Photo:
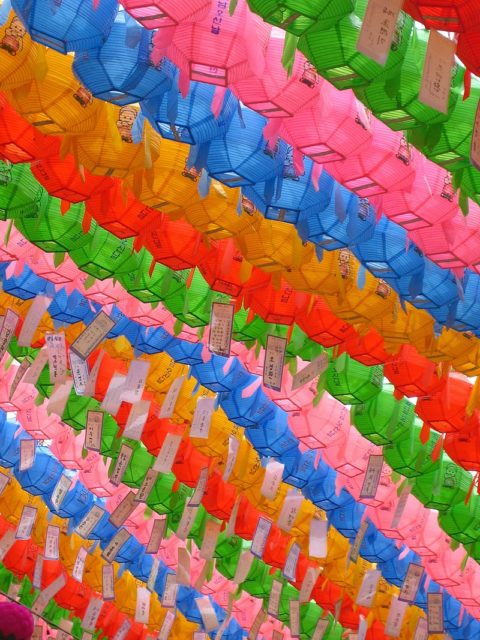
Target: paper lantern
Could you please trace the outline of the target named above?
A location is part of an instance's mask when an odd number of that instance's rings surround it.
[[[380,393],[383,380],[383,371],[382,367],[366,367],[352,360],[345,359],[343,370],[338,362],[330,364],[327,371],[326,387],[330,394],[335,398],[346,404],[360,404]]]
[[[59,4],[47,6],[43,3],[35,0],[14,0],[11,4],[26,26],[33,39],[62,53],[70,51],[82,51],[100,45],[109,32],[113,22],[117,8],[116,0],[103,0],[96,6],[90,3],[85,3],[81,0],[64,0]]]
[[[445,511],[439,514],[439,523],[444,529],[449,531],[450,535],[463,544],[469,544],[478,540],[478,530],[480,526],[480,507],[479,500],[477,495],[472,495],[469,501],[466,505],[462,502],[458,502]]]
[[[426,366],[424,360],[413,347],[407,345],[403,345],[400,350],[398,355],[384,366],[384,372],[385,375],[395,387],[398,393],[402,393],[409,397],[420,397],[428,395],[433,391],[443,387],[445,380],[438,377],[436,371],[435,363],[430,363]]]
[[[41,53],[32,43],[20,18],[11,11],[4,23],[0,28],[0,49],[1,71],[0,76],[3,90],[14,89],[19,87],[30,81],[35,69],[35,65],[41,65]]]
[[[452,459],[455,462],[461,467],[470,471],[480,471],[480,456],[478,436],[476,435],[478,428],[478,421],[474,421],[473,425],[469,425],[457,432],[447,434],[445,438],[445,450]]]
[[[427,443],[423,444],[420,439],[421,428],[417,421],[407,430],[403,430],[398,432],[393,440],[384,450],[385,460],[390,467],[406,477],[417,477],[423,474],[433,473],[439,468],[439,462],[431,460],[431,454],[437,443],[439,438],[438,434],[431,433]]]
[[[0,164],[0,179],[2,186],[0,193],[0,207],[3,219],[7,214],[11,218],[18,218],[38,215],[41,203],[47,199],[46,193],[34,178],[28,165],[22,164],[17,166],[2,162]]]
[[[472,478],[470,474],[453,463],[445,453],[439,460],[437,465],[437,469],[428,473],[423,473],[417,477],[412,493],[427,507],[441,512],[445,511],[455,504],[464,500],[472,482]],[[435,483],[435,489],[432,494],[432,484]],[[427,483],[430,488],[427,490]]]
[[[448,23],[448,30],[455,32],[460,32],[470,30],[478,21],[478,15],[475,10],[475,3],[470,0],[425,0],[420,3],[415,0],[407,0],[405,8],[416,20],[423,22],[428,29],[433,29],[442,30]]]
[[[196,22],[203,19],[208,13],[211,7],[211,0],[189,0],[180,5],[174,0],[122,0],[121,4],[138,22],[148,29],[155,29],[162,28],[182,23]]]
[[[123,10],[119,10],[106,39],[98,44],[96,48],[91,47],[87,50],[76,54],[72,70],[82,83],[96,97],[122,106],[156,96],[161,96],[171,88],[174,71],[173,66],[166,60],[161,61],[158,66],[153,66],[150,60],[150,54],[152,34],[143,28]]]
[[[317,299],[314,304],[313,308],[310,312],[297,315],[297,322],[302,329],[309,332],[310,338],[318,342],[326,347],[331,347],[342,342],[349,336],[353,335],[354,330],[348,323],[334,315],[324,301]]]
[[[425,397],[419,398],[416,405],[416,412],[420,418],[430,425],[437,431],[444,433],[457,432],[462,430],[469,422],[477,423],[478,417],[475,412],[470,421],[465,413],[465,408],[468,403],[472,389],[471,385],[462,377],[450,374],[446,380],[445,387],[437,389],[437,391]]]
[[[354,405],[351,410],[351,416],[352,422],[361,434],[377,445],[390,444],[397,436],[411,429],[414,419],[414,405],[404,399],[399,401],[389,392],[383,390],[364,404]]]

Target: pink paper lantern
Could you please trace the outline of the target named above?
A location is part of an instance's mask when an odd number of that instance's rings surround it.
[[[203,19],[208,14],[213,0],[122,0],[121,3],[124,7],[126,11],[147,29],[157,29],[182,23],[188,23]]]

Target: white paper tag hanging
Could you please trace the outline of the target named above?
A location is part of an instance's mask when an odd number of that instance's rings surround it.
[[[263,374],[263,384],[268,387],[278,391],[281,389],[285,354],[287,343],[286,339],[270,335],[268,334],[265,352]]]
[[[228,454],[223,476],[224,482],[228,482],[235,465],[239,450],[240,446],[240,442],[234,436],[229,436],[229,441]]]
[[[199,479],[196,487],[194,493],[190,499],[188,504],[191,506],[199,506],[203,498],[207,484],[208,480],[208,467],[203,467],[205,468],[201,469]]]
[[[370,570],[365,573],[356,600],[356,604],[360,606],[371,607],[375,598],[379,581],[381,574],[379,570]]]
[[[79,582],[82,582],[86,559],[88,554],[88,550],[83,547],[81,547],[78,552],[72,572],[72,577]]]
[[[250,549],[252,554],[259,558],[262,558],[265,548],[270,531],[272,526],[272,521],[269,520],[263,517],[260,517],[257,523],[255,533],[252,540],[251,549]]]
[[[311,594],[320,573],[320,569],[316,567],[309,567],[306,572],[304,579],[302,583],[298,598],[300,603],[305,603],[310,600]]]
[[[62,384],[66,381],[67,371],[67,360],[65,336],[64,332],[58,333],[47,333],[45,336],[45,340],[47,348],[50,376],[50,381],[54,384]]]
[[[192,507],[187,504],[184,510],[179,524],[177,530],[176,534],[178,538],[182,540],[186,540],[194,523],[198,511],[198,507]]]
[[[111,379],[106,393],[101,403],[100,408],[105,412],[113,415],[117,414],[121,406],[124,389],[125,380],[125,376],[115,372]]]
[[[397,597],[393,597],[390,608],[385,627],[385,634],[394,637],[398,637],[400,634],[404,616],[408,607],[408,603],[400,601]]]
[[[320,619],[317,623],[314,633],[312,637],[312,640],[323,640],[324,637],[326,632],[329,625],[329,620],[327,619]]]
[[[159,453],[158,454],[153,466],[153,470],[162,473],[169,473],[171,470],[180,446],[182,439],[182,435],[168,433],[166,436]]]
[[[85,516],[76,529],[77,533],[84,538],[88,538],[91,533],[97,524],[99,523],[105,512],[103,509],[96,505],[95,504]]]
[[[150,367],[150,362],[146,360],[133,360],[130,365],[125,381],[123,396],[124,401],[134,404],[141,400]]]
[[[266,621],[267,617],[266,612],[262,609],[260,609],[250,629],[248,636],[248,640],[257,640],[258,634],[262,625]]]
[[[111,330],[115,324],[113,320],[102,311],[101,311],[76,339],[71,346],[71,349],[80,357],[85,360],[89,357],[96,347],[101,343]]]
[[[54,509],[58,512],[72,484],[73,480],[64,474],[63,473],[54,489],[52,493],[51,500]]]
[[[127,618],[122,624],[121,626],[113,638],[113,640],[124,640],[126,637],[131,627],[131,623]]]
[[[52,598],[64,587],[66,583],[66,579],[64,575],[65,574],[61,574],[41,592],[35,601],[32,607],[32,612],[36,615],[41,615]]]
[[[6,487],[9,483],[10,478],[9,477],[9,476],[0,472],[0,496],[2,495]]]
[[[227,538],[232,536],[235,532],[236,522],[237,517],[241,499],[240,496],[237,496],[225,531],[225,535]]]
[[[415,633],[413,640],[428,640],[428,634],[429,636],[427,618],[419,618],[416,628]]]
[[[310,525],[309,548],[309,555],[316,558],[327,558],[327,546],[328,524],[327,520],[322,520],[318,518],[312,518]]]
[[[138,503],[134,501],[135,495],[133,491],[129,491],[111,514],[109,518],[110,523],[117,528],[121,527],[125,522],[132,514],[138,505]]]
[[[48,355],[47,350],[44,346],[37,354],[34,360],[30,366],[25,374],[24,378],[24,382],[35,385],[37,382],[39,377],[42,372],[48,361]]]
[[[190,585],[190,556],[187,550],[182,547],[178,547],[177,552],[177,583],[181,585],[188,586]]]
[[[351,547],[348,559],[349,561],[356,562],[359,556],[360,549],[368,527],[368,523],[365,519],[361,524],[353,544]]]
[[[265,470],[265,474],[261,489],[261,495],[271,500],[275,499],[282,480],[284,465],[274,460],[270,460],[266,466]]]
[[[178,587],[175,574],[168,574],[166,578],[165,585],[163,593],[162,602],[162,606],[169,608],[174,608],[176,604],[176,599],[177,595]]]
[[[427,612],[428,630],[429,634],[437,634],[444,633],[443,597],[443,593],[427,593]]]
[[[289,600],[289,624],[291,636],[296,638],[300,636],[300,604],[298,600]]]
[[[174,412],[175,406],[182,387],[186,377],[182,376],[173,381],[173,382],[168,390],[163,403],[160,410],[159,415],[160,419],[171,418]]]
[[[383,455],[370,455],[362,487],[360,494],[360,499],[374,499],[376,495],[380,479],[383,466]]]
[[[234,583],[238,585],[245,581],[251,568],[254,559],[254,555],[248,550],[244,550],[241,555],[238,562],[233,580]]]
[[[215,398],[207,397],[199,397],[196,406],[190,429],[190,437],[202,438],[204,439],[208,438],[211,422],[211,421],[215,406]]]
[[[200,557],[205,560],[211,560],[214,554],[221,527],[221,523],[217,522],[214,520],[208,520],[206,524],[205,531],[202,543],[200,550]]]
[[[277,522],[278,527],[287,532],[291,530],[294,524],[304,499],[302,494],[297,492],[296,490],[292,490],[287,493],[279,516]]]
[[[102,351],[97,358],[88,376],[86,383],[84,394],[85,396],[92,397],[94,396],[96,387],[96,383],[104,355],[106,354]]]
[[[125,529],[121,528],[115,535],[103,551],[102,555],[105,560],[110,563],[114,561],[118,553],[123,546],[128,540],[130,536],[129,532]]]
[[[20,443],[20,458],[19,471],[25,471],[29,469],[33,466],[35,460],[36,444],[35,440],[31,439],[23,439]]]
[[[365,640],[368,629],[368,624],[366,618],[362,615],[360,613],[359,620],[359,624],[358,629],[357,640]]]
[[[35,624],[30,640],[42,640],[43,636],[43,628],[41,625],[37,624],[36,626]],[[17,586],[16,584],[15,587]]]
[[[97,622],[99,616],[103,605],[103,600],[99,598],[95,598],[90,601],[82,621],[82,626],[86,631],[90,631],[94,632]]]
[[[442,113],[448,114],[449,97],[451,85],[452,69],[454,62],[454,58],[456,47],[456,42],[445,37],[434,30],[430,30],[428,44],[424,63],[421,87],[419,94],[419,100],[426,105]]]
[[[35,564],[33,577],[32,584],[34,588],[40,590],[42,587],[43,565],[43,555],[39,554],[38,553]]]
[[[82,397],[85,393],[89,372],[88,362],[82,359],[76,354],[69,349],[68,353],[72,377],[76,394]]]
[[[129,415],[123,435],[126,438],[140,441],[148,415],[150,410],[151,402],[147,400],[140,400],[133,405]]]
[[[292,377],[292,391],[297,389],[305,385],[323,373],[327,369],[329,362],[327,355],[322,353],[313,360],[306,366]]]
[[[140,623],[147,624],[149,623],[150,611],[150,592],[146,587],[137,586],[136,608],[135,613],[135,621]]]
[[[147,584],[147,589],[152,593],[155,589],[155,585],[158,575],[160,564],[159,566],[159,561],[156,557],[155,559],[154,557],[150,573]]]
[[[15,532],[14,530],[8,529],[0,540],[0,561],[3,561],[6,555],[16,541]]]
[[[8,309],[3,319],[3,322],[0,331],[0,360],[4,356],[7,350],[15,331],[17,325],[19,320],[19,316],[14,312],[12,310]]]
[[[91,410],[87,412],[87,418],[85,434],[85,448],[88,450],[99,452],[101,451],[101,444],[103,427],[104,413],[101,411],[95,411]]]
[[[65,383],[55,386],[47,404],[47,415],[55,414],[62,418],[71,390],[73,386],[73,381],[69,379]]]
[[[47,530],[44,553],[44,558],[47,560],[59,560],[59,541],[60,529],[58,526],[50,525],[47,528]]]
[[[19,334],[17,344],[21,347],[30,347],[36,330],[51,301],[47,296],[37,295],[34,300],[28,311]]]
[[[215,611],[209,597],[206,596],[201,598],[196,598],[195,601],[201,614],[203,625],[208,633],[217,628],[219,624]]]
[[[396,529],[399,524],[407,503],[409,495],[411,494],[412,485],[406,484],[403,489],[398,501],[391,524],[391,529]]]
[[[167,611],[166,615],[163,621],[162,626],[158,635],[157,640],[168,640],[171,631],[175,620],[175,614],[171,611]]]
[[[17,370],[13,381],[11,386],[9,390],[9,399],[12,399],[18,386],[28,370],[31,365],[30,361],[26,358],[24,358]]]
[[[383,66],[385,65],[389,54],[397,22],[398,16],[403,4],[402,0],[369,0],[363,20],[357,45],[357,50]]]
[[[301,547],[297,543],[293,543],[290,549],[282,572],[285,577],[292,582],[296,582],[296,576],[297,566],[301,550]]]
[[[133,449],[129,446],[125,444],[122,444],[116,462],[112,475],[109,481],[116,486],[119,486],[122,481],[124,475],[133,454]]]
[[[154,520],[152,530],[146,549],[146,554],[156,554],[158,551],[165,534],[167,522],[166,516],[163,516]]]
[[[422,566],[414,563],[410,563],[399,596],[399,600],[405,601],[409,603],[413,603],[415,599],[424,571]]]
[[[109,564],[105,564],[102,568],[102,596],[104,600],[109,601],[115,599],[114,581],[114,569],[113,565]]]
[[[22,540],[27,540],[31,537],[31,533],[36,520],[37,512],[37,508],[26,505],[23,508],[21,517],[17,528],[15,538]]]
[[[214,302],[212,306],[209,336],[208,347],[211,352],[221,356],[229,357],[230,355],[235,305],[231,304],[218,303]]]
[[[273,617],[277,617],[279,612],[280,600],[281,595],[283,586],[281,582],[277,580],[273,580],[270,594],[268,604],[267,613]]]
[[[136,495],[135,500],[137,502],[146,502],[155,484],[158,477],[159,473],[152,468],[149,469],[144,478],[141,486]]]

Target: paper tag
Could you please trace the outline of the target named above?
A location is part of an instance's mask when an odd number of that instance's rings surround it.
[[[102,566],[102,595],[103,599],[107,601],[115,599],[114,582],[114,568],[112,564],[107,564]]]
[[[49,603],[52,598],[64,587],[66,583],[66,577],[62,574],[41,592],[36,600],[33,605],[31,611],[36,615],[41,615],[46,607]]]
[[[363,20],[362,25],[357,43],[357,50],[383,66],[385,65],[390,51],[392,42],[396,27],[398,16],[403,4],[402,0],[369,0]]]
[[[8,475],[5,474],[0,472],[0,496],[2,495],[5,489],[8,484],[10,479]]]
[[[72,640],[72,636],[68,633],[65,631],[61,629],[59,629],[55,637],[55,640]]]
[[[8,529],[0,540],[0,561],[2,561],[15,542],[16,539],[14,530]]]
[[[232,536],[235,532],[236,521],[240,504],[241,499],[238,495],[236,499],[225,531],[225,535],[227,538]]]
[[[320,619],[317,623],[314,633],[311,640],[323,640],[324,637],[326,632],[329,625],[329,620],[327,619]]]
[[[124,523],[132,514],[138,505],[138,503],[134,501],[135,495],[133,491],[129,491],[111,514],[109,518],[110,523],[117,528],[121,527]]]
[[[422,566],[417,564],[411,563],[409,567],[399,595],[399,600],[405,601],[409,603],[413,603],[415,599],[418,590],[424,571]]]
[[[206,488],[208,480],[208,467],[201,468],[199,479],[196,487],[194,493],[190,499],[188,504],[191,506],[199,506],[203,498]]]
[[[72,577],[79,582],[82,582],[85,565],[86,559],[88,553],[87,549],[81,547],[77,555],[73,569],[72,573]]]
[[[85,449],[100,452],[101,450],[101,446],[104,415],[103,411],[93,411],[91,410],[87,412],[87,420],[85,434]]]
[[[272,616],[277,617],[278,615],[281,595],[283,586],[281,582],[277,580],[273,580],[268,604],[267,613]]]
[[[302,494],[297,492],[295,489],[288,492],[286,496],[279,516],[277,522],[278,527],[287,532],[291,530],[294,524],[304,499]]]
[[[119,486],[122,481],[124,475],[133,454],[133,448],[124,443],[122,445],[116,461],[116,462],[110,481],[114,486]]]
[[[13,381],[11,386],[9,390],[9,399],[12,399],[19,384],[30,367],[31,365],[30,361],[25,357],[17,370]]]
[[[15,332],[15,330],[19,320],[19,316],[14,312],[12,310],[8,309],[3,319],[3,322],[0,331],[0,360],[4,356]]]
[[[284,465],[274,460],[270,460],[266,466],[265,470],[265,474],[261,489],[261,495],[271,500],[275,499],[282,480]]]
[[[47,532],[44,553],[44,558],[47,560],[59,560],[59,543],[60,527],[52,525],[47,526]]]
[[[165,585],[163,593],[162,602],[161,600],[162,606],[169,608],[174,608],[176,604],[176,600],[178,588],[178,585],[176,579],[176,575],[169,573],[166,578]]]
[[[131,627],[131,623],[127,618],[122,624],[121,626],[113,638],[113,640],[124,640],[126,637]]]
[[[163,621],[162,626],[158,635],[157,640],[168,640],[171,631],[175,620],[175,615],[172,611],[167,611],[166,615]]]
[[[200,550],[200,557],[205,560],[209,560],[213,558],[217,542],[221,527],[221,523],[217,522],[214,520],[208,520],[206,524],[205,529],[204,535],[202,543]]]
[[[255,533],[252,540],[251,549],[250,548],[251,553],[259,558],[262,558],[267,541],[273,522],[263,517],[260,517],[257,523]]]
[[[155,585],[157,578],[159,570],[159,561],[156,557],[155,559],[154,557],[150,573],[147,584],[147,589],[152,593],[155,589]]]
[[[290,632],[292,637],[300,637],[300,602],[297,600],[289,600],[289,622]]]
[[[37,514],[37,508],[25,505],[23,508],[21,518],[17,527],[16,533],[15,535],[16,539],[27,540],[30,538],[33,527],[34,526]]]
[[[172,417],[178,397],[186,377],[182,376],[173,381],[166,395],[158,416],[162,419]]]
[[[129,540],[130,536],[129,532],[126,529],[122,528],[115,535],[104,550],[102,555],[105,560],[110,563],[114,561],[116,556],[125,543]]]
[[[241,555],[238,562],[233,580],[235,584],[239,585],[245,581],[249,573],[254,559],[254,555],[248,550],[244,550]]]
[[[219,624],[214,608],[211,602],[209,597],[206,596],[201,598],[196,598],[195,601],[198,607],[202,619],[203,625],[207,632],[210,632],[217,628]]]
[[[103,600],[99,598],[95,598],[90,601],[82,621],[81,625],[85,630],[94,632],[103,604]]]
[[[301,550],[301,547],[297,543],[293,543],[290,549],[282,572],[285,577],[292,582],[296,582],[296,574],[297,566]]]
[[[48,354],[46,348],[42,348],[37,354],[34,360],[28,369],[24,377],[24,382],[35,385],[37,382],[39,377],[42,372],[48,361]]]
[[[477,170],[480,170],[480,100],[477,104],[475,119],[472,133],[470,153],[470,161],[474,166]]]
[[[198,507],[192,507],[187,504],[183,512],[176,534],[178,538],[182,540],[186,540],[194,523],[198,511]]]
[[[393,529],[397,528],[406,506],[408,498],[411,493],[412,485],[406,484],[403,489],[400,497],[398,501],[390,527]]]
[[[316,518],[312,518],[310,525],[309,550],[309,555],[316,558],[327,558],[327,547],[328,521]]]
[[[429,635],[427,619],[425,618],[419,618],[416,628],[415,633],[413,640],[428,640],[428,635]]]
[[[202,631],[195,631],[193,635],[193,640],[207,640],[207,634]]]
[[[143,480],[142,484],[135,497],[135,502],[146,502],[155,483],[158,477],[158,472],[152,468],[148,470],[148,471]]]
[[[100,369],[101,364],[104,356],[104,352],[102,351],[97,358],[88,376],[85,388],[84,395],[92,398],[95,394],[96,387],[96,383]]]
[[[124,389],[125,380],[125,376],[115,372],[111,379],[106,393],[100,406],[102,410],[113,415],[117,414],[121,406]]]
[[[240,446],[240,442],[234,436],[229,436],[229,441],[228,454],[226,463],[223,475],[224,482],[227,482],[234,468],[237,458],[238,453]]]
[[[82,396],[85,394],[87,382],[89,375],[89,371],[88,362],[82,359],[73,352],[70,349],[68,353],[70,364],[70,368],[73,380],[75,391],[77,395]]]
[[[146,549],[146,554],[155,554],[158,552],[161,543],[165,534],[167,522],[166,516],[164,516],[154,520],[152,530]]]
[[[73,384],[73,380],[68,379],[65,383],[55,386],[47,404],[47,414],[51,416],[52,412],[62,418]]]
[[[199,397],[197,401],[195,410],[190,429],[190,437],[202,438],[204,439],[208,438],[212,416],[214,411],[216,399],[215,398],[205,397]]]
[[[444,633],[443,597],[443,593],[427,593],[427,610],[428,632],[430,634]]]
[[[150,367],[150,362],[146,360],[133,360],[130,365],[126,378],[124,387],[123,400],[130,403],[135,404],[141,400]]]
[[[443,36],[435,30],[430,30],[428,44],[424,63],[421,87],[419,94],[419,100],[423,103],[442,113],[448,114],[449,97],[451,85],[452,69],[454,62],[454,58],[456,47],[456,42]]]
[[[43,636],[43,627],[40,625],[35,625],[34,628],[33,633],[30,640],[42,640]]]
[[[211,352],[221,356],[229,357],[230,356],[235,304],[227,304],[214,302],[212,305],[209,336],[208,347]]]
[[[50,376],[50,381],[54,384],[62,384],[66,381],[67,373],[67,363],[66,348],[65,335],[62,331],[61,333],[47,333],[45,336],[45,340],[47,348]]]
[[[399,600],[394,596],[392,600],[385,628],[385,635],[389,635],[397,638],[400,634],[404,616],[408,606],[408,604]]]
[[[177,547],[177,582],[179,585],[190,586],[190,556],[187,550],[182,547]]]
[[[99,523],[105,512],[103,509],[96,505],[94,505],[82,520],[76,529],[77,533],[84,538],[88,538],[95,527]]]
[[[77,338],[71,346],[71,349],[81,358],[86,360],[94,350],[104,339],[108,334],[116,323],[102,311],[101,311]]]
[[[136,608],[135,613],[135,621],[140,623],[147,624],[149,623],[150,611],[150,592],[146,587],[137,586]]]
[[[351,547],[348,560],[354,562],[356,562],[359,556],[360,549],[368,527],[368,523],[365,519],[361,524],[353,544]]]
[[[282,640],[284,639],[284,635],[281,631],[275,630],[273,630],[272,636],[272,640]]]
[[[366,618],[362,615],[360,613],[359,620],[359,624],[358,629],[357,640],[365,640],[368,629],[368,624]]]
[[[360,494],[360,499],[371,499],[375,498],[383,466],[383,455],[370,455]]]
[[[123,435],[124,437],[135,440],[140,441],[142,436],[145,424],[150,410],[151,402],[147,400],[140,400],[133,405],[129,415],[128,420]]]
[[[261,627],[266,620],[267,616],[266,612],[262,609],[260,609],[256,616],[254,621],[249,632],[247,640],[256,640]]]
[[[308,364],[308,365],[292,377],[292,391],[298,389],[311,381],[323,373],[327,368],[329,363],[328,356],[324,353],[322,353]]]
[[[44,560],[43,555],[39,554],[38,553],[35,564],[33,577],[32,584],[34,588],[40,590],[42,587],[43,565]]]
[[[377,590],[378,584],[381,574],[379,570],[369,570],[365,574],[356,599],[356,604],[361,606],[370,607],[372,606]]]
[[[286,339],[270,335],[268,334],[265,352],[263,375],[263,384],[268,387],[278,391],[281,389],[284,364],[284,360],[287,343]]]
[[[35,460],[36,444],[35,440],[31,439],[24,439],[20,441],[20,458],[19,471],[25,471],[29,469],[33,466]]]
[[[309,567],[306,572],[299,594],[299,599],[298,597],[300,603],[305,603],[309,601],[311,596],[312,591],[318,578],[320,571],[319,567]]]
[[[54,489],[52,493],[51,500],[54,509],[58,512],[72,484],[73,480],[64,474],[63,473]]]
[[[178,452],[179,447],[183,437],[180,435],[168,433],[166,436],[159,453],[158,454],[152,469],[160,473],[169,473],[171,469]]]

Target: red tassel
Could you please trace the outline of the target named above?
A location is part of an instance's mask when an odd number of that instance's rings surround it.
[[[402,392],[396,389],[395,390],[393,394],[395,398],[395,399],[399,401],[403,399],[404,395]]]
[[[443,449],[443,436],[444,435],[440,436],[433,450],[432,451],[431,458],[434,462],[438,460]]]
[[[90,229],[92,220],[92,216],[86,211],[85,210],[82,222],[82,229],[84,233],[88,233]]]
[[[471,497],[475,484],[478,482],[479,478],[479,474],[477,473],[475,477],[473,478],[468,492],[465,498],[464,503],[466,505],[467,505]]]
[[[426,423],[424,421],[420,434],[420,440],[422,444],[426,444],[430,436],[430,426]]]
[[[60,203],[61,214],[64,215],[67,213],[71,206],[71,203],[62,199]]]
[[[193,268],[191,269],[186,281],[186,288],[189,289],[192,283],[195,272],[195,268]]]
[[[464,90],[463,99],[464,101],[468,99],[470,95],[471,87],[471,74],[470,70],[466,69],[464,75]]]
[[[288,343],[290,342],[294,327],[294,325],[293,323],[289,326],[286,337]]]
[[[153,273],[155,266],[156,266],[156,262],[155,258],[152,257],[152,260],[149,269],[149,277],[151,277]]]

